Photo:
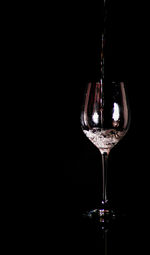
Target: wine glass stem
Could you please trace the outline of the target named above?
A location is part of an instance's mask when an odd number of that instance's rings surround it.
[[[104,152],[103,154],[102,152],[102,204],[105,205],[108,203],[107,190],[107,177],[108,161],[108,153]]]

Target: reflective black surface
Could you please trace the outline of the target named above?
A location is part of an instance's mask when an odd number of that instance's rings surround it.
[[[73,214],[76,218],[72,218],[62,219],[62,221],[64,220],[63,226],[60,230],[60,237],[59,241],[63,251],[66,251],[68,255],[70,252],[82,252],[83,254],[98,253],[103,255],[116,254],[128,254],[138,252],[144,252],[148,246],[147,240],[148,238],[148,234],[147,230],[149,226],[148,224],[147,227],[141,213],[140,212],[139,216],[130,213],[130,215],[123,216],[119,218],[108,224],[104,225],[100,223],[96,223],[96,222],[78,217]]]

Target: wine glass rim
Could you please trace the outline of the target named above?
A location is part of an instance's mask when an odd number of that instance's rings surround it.
[[[104,82],[98,81],[90,81],[86,84],[96,84],[101,83],[104,84],[102,83],[106,84],[109,83],[113,85],[117,85],[115,86],[119,85],[123,85],[127,84],[127,82],[123,80],[104,80]]]

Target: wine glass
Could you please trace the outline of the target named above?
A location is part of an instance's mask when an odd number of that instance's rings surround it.
[[[89,211],[87,215],[91,216],[95,216],[101,219],[105,217],[112,217],[115,213],[114,209],[110,207],[107,191],[107,163],[109,154],[112,148],[124,137],[128,130],[130,122],[130,113],[125,83],[118,81],[105,81],[105,83],[102,79],[98,82],[92,82],[88,83],[86,90],[84,101],[82,106],[81,115],[81,126],[83,131],[86,136],[99,150],[101,154],[102,158],[102,192],[101,196],[102,198],[97,208]]]

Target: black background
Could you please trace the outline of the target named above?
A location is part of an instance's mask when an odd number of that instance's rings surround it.
[[[103,240],[99,226],[83,221],[79,215],[82,209],[93,207],[97,199],[99,187],[99,181],[101,170],[101,157],[97,149],[83,134],[80,125],[80,112],[84,90],[88,81],[94,77],[97,69],[97,60],[99,45],[99,32],[101,28],[101,2],[84,4],[73,2],[69,4],[61,3],[50,6],[32,6],[24,13],[21,9],[14,23],[10,22],[8,27],[11,31],[6,45],[9,58],[8,64],[11,70],[8,75],[12,85],[8,91],[12,102],[9,110],[12,114],[11,118],[7,114],[9,121],[6,146],[8,151],[5,162],[6,173],[4,193],[8,195],[6,202],[9,206],[8,217],[13,224],[19,220],[19,233],[24,231],[26,244],[34,244],[34,247],[51,247],[53,236],[55,240],[55,246],[71,254],[73,250],[78,252],[80,248],[84,252],[90,250],[104,253],[103,246]],[[126,216],[121,222],[117,221],[109,231],[110,254],[122,253],[122,247],[126,247],[125,252],[143,249],[147,243],[146,235],[149,224],[149,108],[149,38],[148,33],[149,25],[148,7],[137,2],[126,0],[112,2],[112,26],[110,32],[110,65],[111,73],[115,78],[127,81],[131,112],[131,125],[128,134],[112,150],[109,157],[109,182],[110,197],[116,206],[124,211]],[[138,244],[133,240],[133,236],[138,240]],[[15,225],[11,230],[17,230]],[[145,239],[140,239],[142,234]]]
[[[99,6],[88,5],[84,8],[74,9],[74,13],[70,11],[65,23],[60,31],[60,35],[63,39],[60,43],[61,60],[60,69],[61,74],[60,89],[60,108],[59,115],[61,119],[60,128],[63,127],[63,142],[60,146],[60,154],[63,155],[63,190],[65,191],[64,198],[67,203],[79,208],[93,202],[97,192],[97,175],[101,168],[101,157],[97,149],[84,136],[80,127],[80,109],[82,102],[82,97],[87,81],[94,77],[95,73],[99,39]],[[145,176],[148,175],[146,164],[146,157],[147,151],[145,147],[148,137],[144,139],[147,132],[148,120],[146,119],[148,115],[147,102],[148,84],[147,75],[147,64],[148,52],[146,35],[146,24],[143,18],[142,11],[138,5],[134,6],[125,1],[115,1],[112,5],[112,26],[110,39],[112,43],[110,53],[113,77],[118,78],[126,81],[127,83],[132,117],[130,129],[126,136],[111,152],[109,158],[109,164],[112,194],[119,206],[127,208],[137,208],[140,202],[145,200],[146,188],[146,180]]]
[[[114,1],[112,5],[113,15],[111,40],[111,59],[112,71],[114,78],[118,78],[126,81],[128,86],[128,94],[130,102],[131,112],[131,124],[130,129],[126,136],[111,152],[109,158],[109,179],[110,197],[115,205],[123,210],[126,216],[123,226],[117,223],[115,229],[110,238],[113,247],[109,254],[123,252],[122,247],[126,247],[125,252],[135,249],[144,248],[144,244],[143,239],[138,237],[145,231],[145,226],[148,225],[149,219],[145,223],[144,219],[148,217],[149,186],[148,181],[149,172],[148,147],[148,128],[149,124],[148,119],[149,114],[148,105],[149,92],[148,79],[148,65],[149,53],[147,28],[148,24],[146,12],[146,8],[137,3],[132,3],[129,1]],[[101,167],[101,157],[98,151],[83,134],[80,125],[80,110],[84,89],[88,81],[95,75],[99,38],[99,6],[94,6],[89,4],[81,8],[75,7],[69,11],[67,17],[60,30],[60,37],[64,39],[59,42],[61,59],[60,68],[61,77],[60,94],[60,108],[59,115],[61,119],[59,123],[60,131],[63,126],[62,142],[59,146],[58,153],[62,159],[58,173],[63,177],[59,181],[59,187],[61,191],[58,196],[59,204],[63,215],[62,219],[65,227],[69,226],[69,232],[74,234],[68,235],[70,244],[93,250],[97,249],[103,253],[102,248],[102,241],[95,241],[98,235],[94,231],[91,226],[78,222],[78,214],[82,209],[94,207],[97,197],[99,186],[99,182]],[[133,237],[139,240],[140,246],[133,242]],[[114,240],[121,240],[117,242],[111,240],[114,234]],[[67,244],[63,247],[68,247]]]

